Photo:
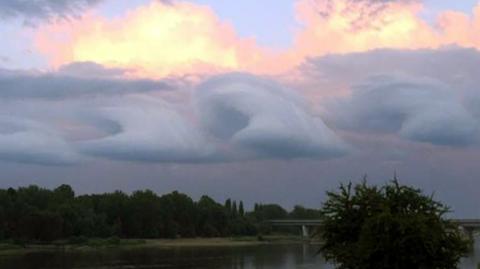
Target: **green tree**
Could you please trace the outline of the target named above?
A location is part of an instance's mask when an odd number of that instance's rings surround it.
[[[227,211],[229,215],[232,209],[232,206],[231,199],[227,199],[225,202],[225,208]]]
[[[328,198],[322,209],[324,221],[319,233],[324,243],[320,250],[327,260],[334,262],[339,269],[449,269],[455,268],[460,259],[469,251],[471,241],[462,234],[457,226],[444,218],[449,209],[442,204],[423,194],[420,190],[401,185],[396,180],[382,187],[368,186],[365,181],[353,187],[349,184],[340,186],[339,192],[327,192]]]
[[[231,213],[233,218],[236,218],[238,214],[238,210],[236,201],[233,201]]]
[[[220,236],[224,236],[228,233],[227,229],[228,224],[227,213],[222,205],[218,204],[214,200],[207,196],[202,196],[197,204],[198,213],[197,224],[197,232],[202,236],[209,237]]]
[[[253,213],[254,216],[258,222],[262,222],[266,220],[277,219],[286,219],[288,215],[288,212],[283,208],[279,205],[275,204],[257,204],[256,208]]]
[[[72,188],[67,185],[62,185],[52,190],[33,185],[16,189],[0,189],[0,240],[12,240],[26,244],[30,242],[47,242],[60,239],[67,239],[73,242],[83,242],[87,237],[144,238],[170,238],[203,236],[207,237],[218,236],[229,236],[256,235],[260,231],[272,230],[263,221],[269,219],[279,219],[288,217],[289,213],[279,205],[263,205],[255,204],[255,212],[246,212],[242,200],[238,203],[228,199],[223,206],[207,196],[203,196],[196,202],[186,195],[175,191],[171,193],[160,196],[150,190],[138,191],[128,194],[118,191],[111,193],[84,195],[76,196]],[[288,230],[277,228],[272,232],[288,233]]]
[[[239,214],[242,218],[243,216],[244,218],[245,213],[244,208],[243,201],[240,201],[239,206],[239,210],[238,208]]]
[[[131,231],[130,236],[136,236],[144,238],[156,238],[160,236],[160,225],[162,211],[159,197],[153,192],[149,190],[143,191],[136,191],[131,195],[130,202],[130,206],[132,215],[131,219],[130,228]]]
[[[198,214],[195,204],[191,198],[184,194],[175,191],[160,197],[160,216],[162,219],[161,237],[192,237],[196,236],[196,232],[195,228],[196,224],[196,218]]]
[[[56,203],[58,204],[65,203],[72,200],[74,198],[75,194],[73,190],[69,185],[64,184],[54,189],[53,193],[55,202]]]
[[[296,205],[293,210],[294,211],[290,212],[289,217],[293,219],[320,219],[322,216],[320,210],[306,208],[302,206],[298,205]]]

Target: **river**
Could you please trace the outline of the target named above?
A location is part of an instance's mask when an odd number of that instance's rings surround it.
[[[91,269],[95,268],[102,269],[124,268],[132,269],[137,268],[162,269],[166,268],[177,269],[197,268],[214,269],[252,269],[256,268],[269,269],[333,269],[331,265],[326,264],[320,255],[316,255],[317,245],[285,244],[283,245],[269,245],[234,247],[183,247],[167,249],[153,248],[116,249],[82,252],[43,252],[9,256],[0,256],[0,268],[5,269],[84,269]],[[475,269],[480,268],[480,245],[477,239],[474,253],[469,257],[463,260],[460,269]]]

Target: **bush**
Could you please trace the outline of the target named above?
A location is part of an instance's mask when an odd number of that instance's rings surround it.
[[[90,247],[94,247],[95,248],[97,247],[101,247],[105,246],[105,240],[103,239],[96,238],[92,238],[87,241],[87,245]]]
[[[68,241],[69,244],[78,245],[82,244],[86,244],[88,242],[88,238],[84,236],[73,236],[75,237],[70,237]]]
[[[339,269],[450,269],[455,268],[461,258],[467,254],[470,248],[471,241],[464,236],[456,225],[444,218],[449,208],[425,195],[420,190],[405,186],[401,186],[395,178],[393,182],[382,187],[368,186],[365,181],[352,188],[352,184],[346,185],[341,185],[339,193],[327,192],[328,198],[322,209],[324,216],[324,221],[319,233],[324,242],[320,250],[328,261],[334,262]]]
[[[121,239],[117,236],[111,236],[113,237],[109,237],[106,241],[107,244],[110,245],[119,245],[121,243]]]

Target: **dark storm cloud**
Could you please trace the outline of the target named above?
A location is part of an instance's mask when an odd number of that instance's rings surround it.
[[[110,78],[110,75],[114,75],[122,71],[115,69],[111,70],[95,65],[91,72],[97,75],[93,77],[89,77],[85,76],[91,71],[83,70],[77,66],[71,66],[63,67],[59,72],[45,73],[40,73],[21,71],[15,71],[0,69],[0,98],[17,99],[35,98],[54,99],[70,98],[79,96],[114,95],[129,93],[138,93],[157,90],[166,90],[170,88],[165,82],[142,79],[131,79]]]
[[[104,0],[2,0],[0,3],[0,18],[4,19],[15,18],[19,17],[30,23],[39,20],[49,20],[59,18],[66,19],[81,15],[83,11],[103,1]]]

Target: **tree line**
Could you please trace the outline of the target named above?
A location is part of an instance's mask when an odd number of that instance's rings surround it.
[[[160,196],[150,190],[135,191],[131,195],[118,190],[112,193],[82,195],[76,196],[70,185],[62,185],[52,190],[33,185],[26,187],[0,189],[0,240],[17,240],[31,242],[48,242],[61,239],[98,238],[118,237],[123,238],[170,238],[247,236],[272,233],[272,228],[264,224],[264,220],[293,218],[312,219],[320,217],[320,211],[297,206],[290,212],[276,204],[256,204],[251,212],[245,209],[242,201],[237,202],[230,199],[221,204],[206,195],[195,201],[187,195],[176,191]],[[287,227],[279,232],[292,232]]]

